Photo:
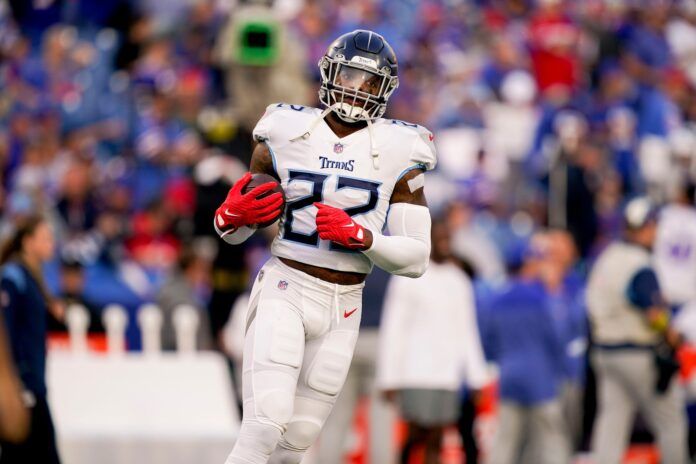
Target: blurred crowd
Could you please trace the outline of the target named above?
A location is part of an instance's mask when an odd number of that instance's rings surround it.
[[[46,267],[46,285],[53,294],[84,304],[92,315],[91,331],[100,332],[100,311],[109,303],[119,303],[129,311],[128,347],[138,349],[141,343],[134,314],[143,303],[158,302],[163,308],[185,303],[198,308],[205,323],[200,346],[223,348],[222,334],[233,305],[267,257],[271,229],[236,247],[221,245],[212,228],[213,213],[232,183],[246,171],[251,152],[251,130],[269,102],[317,105],[318,60],[334,37],[360,27],[384,34],[398,55],[400,86],[391,101],[386,116],[423,125],[434,131],[440,167],[428,177],[427,194],[432,212],[446,221],[453,254],[472,277],[479,311],[500,300],[502,284],[535,254],[529,250],[544,250],[544,265],[533,267],[547,287],[528,297],[542,299],[552,313],[569,357],[563,370],[572,381],[570,389],[553,388],[542,395],[575,395],[574,441],[581,443],[583,421],[576,402],[586,380],[587,319],[583,293],[590,267],[602,250],[622,233],[624,204],[633,196],[647,194],[656,204],[678,200],[696,175],[696,0],[361,0],[277,0],[273,2],[246,0],[0,0],[0,237],[9,234],[17,222],[39,213],[49,217],[57,238],[57,255]],[[267,53],[250,55],[238,32],[261,26],[268,34]],[[485,344],[511,335],[488,336],[482,315],[482,340],[487,354],[503,348]],[[380,307],[382,294],[366,293],[366,306]],[[380,316],[368,317],[364,325],[377,327]],[[50,328],[61,331],[60,310]]]

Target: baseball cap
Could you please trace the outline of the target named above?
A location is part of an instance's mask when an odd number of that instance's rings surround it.
[[[623,218],[627,228],[635,229],[640,228],[652,221],[656,220],[658,211],[657,205],[647,196],[640,196],[630,200],[625,206],[623,212]]]

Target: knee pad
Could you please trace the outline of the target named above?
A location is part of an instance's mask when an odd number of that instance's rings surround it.
[[[287,308],[281,307],[273,307],[273,317],[274,321],[271,329],[269,349],[268,355],[270,360],[275,363],[285,365],[294,368],[298,368],[302,363],[305,340],[305,334],[303,325],[301,319],[292,311]]]
[[[311,366],[307,375],[307,385],[314,390],[323,393],[333,396],[337,395],[340,391],[344,383],[351,363],[354,345],[354,340],[352,343],[340,334],[331,334],[336,335],[325,341],[316,356]]]
[[[243,420],[238,437],[232,452],[226,460],[226,464],[248,463],[253,464],[265,464],[275,449],[282,433],[280,428],[272,424],[264,423],[253,420]]]
[[[294,395],[289,391],[282,390],[277,388],[259,394],[258,403],[259,410],[257,411],[261,417],[267,419],[275,424],[282,429],[290,420],[292,416],[294,403]]]
[[[310,447],[314,442],[318,436],[321,429],[319,424],[303,420],[297,420],[299,421],[294,421],[289,424],[283,436],[283,442],[282,446],[288,448],[303,451]]]
[[[275,306],[273,301],[269,306],[261,309],[268,312],[262,316],[272,318],[272,323],[264,332],[256,334],[259,338],[254,342],[259,348],[258,357],[254,359],[253,379],[250,386],[253,392],[254,401],[256,406],[254,411],[258,418],[266,419],[278,425],[282,428],[288,423],[292,415],[298,370],[301,365],[304,351],[304,329],[301,321],[296,314],[287,308]]]

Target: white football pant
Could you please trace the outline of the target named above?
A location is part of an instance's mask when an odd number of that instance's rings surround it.
[[[358,333],[361,314],[363,284],[351,285],[331,284],[289,267],[276,258],[271,258],[264,266],[257,277],[251,292],[243,359],[243,419],[238,439],[225,464],[299,464],[305,452],[316,439],[344,383],[351,361]]]

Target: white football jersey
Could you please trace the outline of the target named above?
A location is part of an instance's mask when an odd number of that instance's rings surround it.
[[[670,304],[681,304],[692,301],[696,301],[696,208],[679,205],[668,205],[661,211],[658,225],[656,241],[654,247],[655,268],[663,294]]]
[[[274,166],[286,195],[286,206],[279,223],[279,232],[272,245],[272,254],[308,264],[341,271],[369,273],[372,266],[370,259],[362,253],[319,239],[315,224],[316,208],[312,203],[319,202],[343,209],[364,227],[379,234],[384,228],[392,192],[398,180],[412,169],[432,170],[437,162],[432,133],[418,125],[390,119],[377,119],[372,124],[372,141],[367,127],[340,139],[323,120],[318,120],[322,111],[316,108],[279,103],[270,105],[253,131],[254,138],[267,144],[272,155]],[[377,169],[371,154],[371,145],[379,151]],[[308,136],[301,138],[316,123]]]

